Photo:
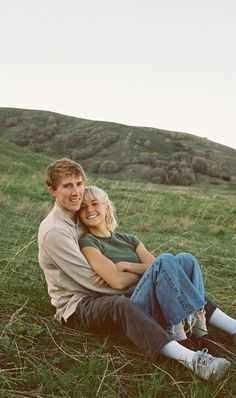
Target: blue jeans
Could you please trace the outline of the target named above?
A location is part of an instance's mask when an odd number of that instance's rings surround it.
[[[189,253],[182,253],[175,256],[165,253],[157,257],[150,267],[146,271],[140,280],[130,298],[135,303],[144,311],[149,314],[161,325],[165,328],[176,324],[185,319],[191,314],[200,309],[204,308],[205,303],[204,288],[200,266],[196,258]]]

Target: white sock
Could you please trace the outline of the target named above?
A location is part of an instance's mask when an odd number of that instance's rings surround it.
[[[192,370],[193,370],[192,360],[195,353],[196,352],[192,351],[180,344],[176,341],[171,341],[165,345],[161,350],[161,353],[165,356],[176,360],[180,362]]]
[[[232,334],[236,333],[236,319],[234,319],[227,315],[218,308],[216,308],[216,309],[213,313],[209,321],[210,324],[230,334]]]

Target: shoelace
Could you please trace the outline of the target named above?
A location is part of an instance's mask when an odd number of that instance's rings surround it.
[[[208,350],[205,348],[204,348],[199,355],[198,359],[198,363],[204,365],[206,365],[212,362],[213,359],[214,361],[214,357],[212,355],[208,354]]]

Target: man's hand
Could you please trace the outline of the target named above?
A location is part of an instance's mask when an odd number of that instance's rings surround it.
[[[108,285],[96,272],[92,272],[91,275],[92,278],[94,278],[93,283],[94,286],[99,287],[108,287]]]

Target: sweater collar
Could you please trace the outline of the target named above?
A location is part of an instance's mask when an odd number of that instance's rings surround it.
[[[75,227],[80,225],[79,219],[77,216],[77,221],[75,222],[71,219],[69,215],[56,203],[54,205],[53,212],[62,220],[66,222],[72,226]]]

